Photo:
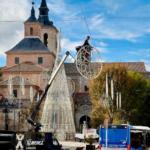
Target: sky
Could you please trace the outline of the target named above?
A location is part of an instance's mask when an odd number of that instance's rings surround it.
[[[49,8],[49,18],[54,24],[61,32],[60,36],[61,42],[62,54],[67,50],[71,50],[73,57],[75,54],[75,47],[82,44],[87,35],[91,36],[90,44],[98,49],[101,57],[101,61],[108,62],[145,62],[146,68],[150,72],[150,0],[46,0]],[[0,0],[0,67],[5,66],[6,64],[6,57],[5,52],[15,46],[24,36],[24,22],[30,15],[31,6],[32,0]],[[40,5],[41,0],[34,0],[35,4],[36,16],[37,18],[39,13],[38,9]]]

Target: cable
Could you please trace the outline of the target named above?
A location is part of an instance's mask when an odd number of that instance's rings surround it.
[[[142,17],[136,16],[106,16],[108,15],[104,16],[105,18],[106,19],[138,19],[139,22],[139,18],[141,20],[142,19],[146,19],[150,20],[150,16],[140,16]],[[88,25],[87,20],[85,16],[84,15],[81,17],[77,17],[65,19],[59,20],[61,22],[70,22],[71,20],[71,22],[79,20],[84,20],[86,24],[87,27]],[[0,20],[0,22],[24,22],[24,20]],[[96,14],[99,15],[101,14]],[[134,21],[136,20],[132,20]]]
[[[84,17],[84,21],[88,31],[91,38],[91,34],[90,29],[85,16]]]
[[[15,22],[13,23],[18,22],[23,23],[25,21],[17,20],[0,20],[0,24],[1,23],[13,22],[11,23]]]
[[[89,36],[90,34],[90,38],[92,36],[91,33],[87,20],[85,15],[83,15],[81,19],[83,19],[84,22],[86,26],[88,33]],[[84,14],[83,11],[84,13],[83,8],[80,4],[81,12],[83,14]]]

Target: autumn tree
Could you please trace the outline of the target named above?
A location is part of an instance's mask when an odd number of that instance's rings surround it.
[[[147,111],[148,109],[144,104],[146,101],[148,104],[148,97],[149,82],[144,76],[140,74],[135,72],[127,71],[125,66],[121,65],[117,64],[119,65],[113,66],[105,67],[99,77],[89,82],[89,89],[92,105],[92,111],[91,115],[93,126],[98,126],[98,125],[103,123],[104,118],[108,115],[112,123],[125,123],[129,122],[135,124],[141,124],[139,120],[140,117],[142,117],[142,110],[146,109]],[[106,99],[105,92],[105,85],[106,73],[107,73],[110,79],[114,81],[114,99]],[[118,92],[122,93],[121,94],[121,105],[122,105],[120,109],[117,109],[117,106],[116,101],[117,97],[116,93]],[[144,115],[149,119],[147,114]],[[109,95],[111,95],[110,90],[109,91]],[[146,120],[143,124],[146,124]],[[106,101],[108,105],[106,105]]]

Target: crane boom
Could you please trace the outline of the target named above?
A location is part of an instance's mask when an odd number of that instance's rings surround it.
[[[40,108],[40,106],[47,93],[49,89],[52,84],[52,83],[61,67],[64,62],[69,55],[70,53],[68,50],[65,54],[65,56],[64,56],[56,69],[57,70],[53,70],[55,71],[53,72],[51,77],[47,85],[46,86],[44,91],[40,97],[39,101],[38,101],[33,110],[30,117],[27,119],[28,123],[32,124],[31,125],[36,127],[37,125],[37,123],[35,121],[36,116]]]

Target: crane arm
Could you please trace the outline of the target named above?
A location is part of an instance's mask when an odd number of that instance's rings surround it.
[[[33,110],[30,117],[27,119],[28,123],[32,125],[33,126],[37,126],[37,123],[35,121],[36,116],[40,108],[40,106],[43,100],[47,94],[47,93],[49,89],[52,84],[52,83],[61,67],[64,62],[69,55],[70,53],[68,50],[65,54],[65,56],[64,56],[56,69],[57,70],[53,70],[55,71],[53,72],[51,77],[47,85],[46,86],[44,91],[40,97],[39,101],[38,101]]]

